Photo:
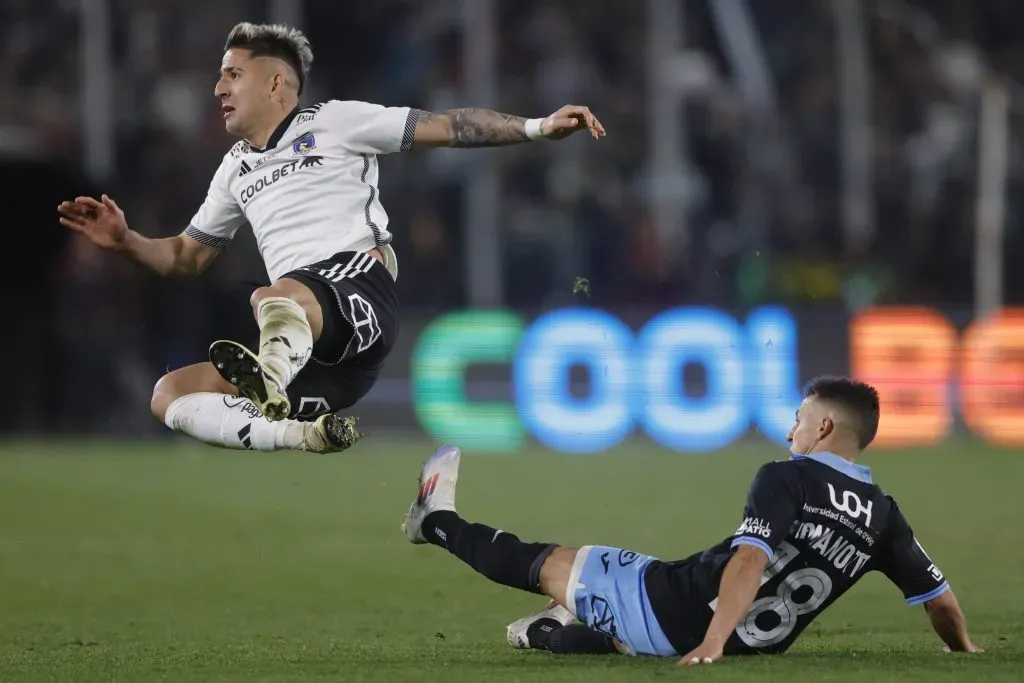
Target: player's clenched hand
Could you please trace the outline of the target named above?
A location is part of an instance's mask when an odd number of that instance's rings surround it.
[[[678,662],[678,666],[687,666],[712,663],[722,658],[723,654],[723,648],[719,645],[703,643],[696,648],[682,657]]]
[[[604,127],[590,111],[588,107],[575,105],[566,105],[543,120],[540,127],[541,134],[548,139],[561,139],[581,130],[588,130],[594,139],[605,136],[606,134]]]
[[[77,197],[74,202],[65,201],[58,205],[57,209],[60,216],[60,223],[71,229],[84,235],[99,247],[115,251],[123,246],[128,230],[124,214],[114,201],[104,194],[100,202],[90,197]]]

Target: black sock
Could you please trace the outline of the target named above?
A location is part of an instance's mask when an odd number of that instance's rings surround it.
[[[562,628],[551,630],[545,633],[540,628],[538,635],[538,642],[543,644],[542,649],[546,649],[555,654],[613,654],[619,652],[615,646],[612,638],[608,635],[592,629],[583,624],[571,624]],[[532,647],[534,641],[530,640]]]
[[[527,629],[526,636],[529,647],[533,649],[550,650],[550,639],[554,632],[564,628],[561,622],[552,617],[539,619],[531,624]]]
[[[429,542],[444,548],[490,580],[511,587],[534,593],[540,593],[538,586],[541,568],[544,561],[557,546],[552,544],[522,542],[515,535],[480,524],[470,524],[451,511],[438,511],[429,514],[423,522],[422,533]]]

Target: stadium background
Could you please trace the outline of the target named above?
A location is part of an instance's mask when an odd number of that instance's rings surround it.
[[[474,582],[464,608],[437,592],[404,613],[394,669],[365,640],[377,610],[319,577],[347,566],[346,583],[374,578],[345,564],[352,548],[310,553],[297,520],[331,518],[330,535],[355,539],[355,552],[407,564],[393,527],[407,493],[400,485],[361,492],[366,527],[339,513],[337,486],[358,477],[407,484],[432,443],[454,439],[470,453],[476,512],[511,518],[535,535],[615,542],[678,557],[729,532],[754,465],[785,451],[774,447],[803,381],[818,373],[854,373],[882,387],[887,413],[883,447],[868,457],[943,550],[946,572],[978,587],[1010,581],[1021,550],[980,568],[975,559],[987,542],[1021,548],[1012,489],[1021,474],[1024,326],[1014,309],[1024,301],[1024,274],[1006,256],[1020,251],[1024,58],[1017,35],[1024,8],[1011,0],[720,0],[468,0],[341,2],[285,0],[3,0],[0,4],[0,187],[8,244],[0,253],[6,317],[0,527],[7,646],[0,653],[13,676],[36,681],[72,669],[83,680],[120,661],[133,671],[218,675],[221,666],[279,668],[276,681],[326,672],[288,657],[300,640],[316,662],[352,655],[363,679],[400,680],[433,645],[416,640],[424,629],[481,634],[448,640],[442,657],[484,646],[480,667],[501,656],[501,626],[532,602]],[[357,410],[373,438],[331,464],[214,451],[173,436],[147,412],[151,386],[165,369],[204,359],[209,340],[253,329],[246,297],[267,275],[247,232],[197,281],[162,281],[65,233],[55,219],[56,202],[79,193],[110,193],[125,210],[130,226],[152,237],[177,234],[198,206],[217,162],[229,145],[212,91],[226,31],[241,20],[294,22],[308,31],[316,57],[305,102],[337,97],[433,109],[475,105],[536,117],[567,103],[587,103],[606,125],[608,137],[480,151],[444,150],[382,158],[381,187],[401,264],[402,336],[379,384]],[[884,613],[881,584],[827,625],[810,668],[829,661],[827,649],[891,648],[906,629],[922,676],[939,677],[920,618]],[[966,593],[1000,662],[970,676],[1020,671],[1021,646],[1000,643],[1024,603],[994,589]],[[311,594],[283,563],[231,588],[208,577],[239,566],[213,561],[226,535],[243,558],[275,544],[308,568]],[[160,585],[176,627],[121,631],[121,613],[79,605],[82,576],[111,576],[88,587],[134,615],[155,609],[149,591]],[[294,642],[246,640],[270,619],[284,618]],[[259,542],[223,520],[255,514],[270,534]],[[574,680],[568,670],[515,669],[521,680]],[[421,576],[466,577],[439,556],[427,559]],[[332,598],[360,616],[353,622],[327,616],[317,605]],[[888,625],[864,641],[855,636],[877,607]],[[450,618],[443,626],[409,616],[440,604]],[[170,566],[189,559],[208,570],[178,581]],[[207,609],[243,615],[225,636]],[[278,658],[270,664],[234,642],[255,642]],[[92,660],[60,648],[87,643],[98,632]],[[98,540],[124,546],[122,555],[97,552]],[[332,640],[340,633],[363,649],[354,654]],[[123,644],[134,638],[156,645],[142,654]],[[525,515],[515,492],[524,490],[535,506]],[[607,665],[609,680],[633,674]],[[565,512],[571,500],[590,512]],[[950,500],[974,512],[957,516]]]

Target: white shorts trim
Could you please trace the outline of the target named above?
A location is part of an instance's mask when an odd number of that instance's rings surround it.
[[[593,546],[582,546],[578,550],[573,564],[570,573],[566,589],[566,601],[564,606],[576,617],[576,607],[575,596],[578,589],[585,588],[585,585],[580,583],[579,580]]]

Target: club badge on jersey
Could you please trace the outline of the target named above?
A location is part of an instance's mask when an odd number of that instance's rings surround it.
[[[292,148],[294,153],[302,155],[306,155],[316,147],[316,141],[313,133],[307,133],[297,138],[293,143]]]

